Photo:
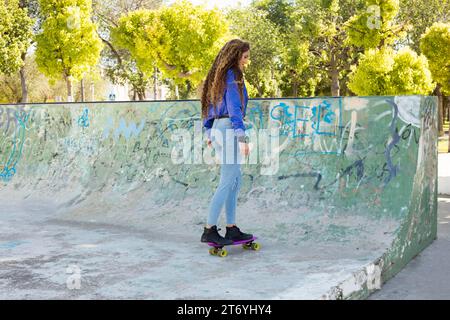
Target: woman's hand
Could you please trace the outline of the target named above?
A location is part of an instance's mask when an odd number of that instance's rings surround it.
[[[241,155],[246,156],[248,156],[250,152],[250,148],[248,143],[243,142],[239,142],[239,144]]]

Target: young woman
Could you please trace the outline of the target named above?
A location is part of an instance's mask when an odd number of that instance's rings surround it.
[[[250,44],[238,39],[234,39],[225,44],[215,59],[205,81],[201,99],[203,123],[208,137],[208,146],[213,146],[221,165],[220,182],[210,203],[208,219],[201,238],[201,242],[211,242],[223,245],[231,244],[233,241],[250,239],[253,235],[244,233],[236,226],[235,217],[238,195],[241,183],[241,157],[250,154],[243,121],[246,111],[248,95],[243,78],[243,71],[249,59],[250,49]],[[227,224],[225,238],[218,233],[217,224],[220,213],[225,204]]]

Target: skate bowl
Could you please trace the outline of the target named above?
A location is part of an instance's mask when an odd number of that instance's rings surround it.
[[[237,222],[243,231],[255,234],[262,247],[260,251],[249,251],[233,246],[225,258],[208,255],[208,246],[199,241],[207,215],[208,205],[219,179],[219,167],[202,134],[199,101],[173,101],[0,105],[0,299],[364,299],[393,276],[437,237],[437,101],[435,97],[419,96],[384,96],[380,97],[361,97],[249,100],[246,123],[253,147],[251,155],[242,166],[243,179],[238,201]],[[224,229],[225,219],[222,213],[219,226]]]

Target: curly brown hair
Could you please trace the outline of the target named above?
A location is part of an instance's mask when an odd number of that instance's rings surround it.
[[[250,49],[250,43],[238,39],[233,39],[224,45],[216,57],[212,65],[204,82],[201,99],[202,109],[202,118],[206,118],[208,114],[208,108],[211,103],[215,109],[222,99],[226,84],[226,73],[231,68],[234,72],[239,89],[242,102],[243,100],[243,86],[244,88],[243,74],[239,67],[239,62],[242,57],[242,55]]]

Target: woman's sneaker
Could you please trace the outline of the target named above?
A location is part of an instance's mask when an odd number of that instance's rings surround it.
[[[226,233],[225,238],[234,241],[239,241],[252,239],[253,235],[252,234],[248,234],[241,232],[239,228],[236,226],[232,226],[234,227],[226,227]]]
[[[213,226],[209,229],[205,227],[203,233],[201,237],[201,242],[210,242],[214,243],[218,245],[229,245],[233,244],[233,240],[226,239],[217,232],[221,229],[217,229],[217,226]]]

